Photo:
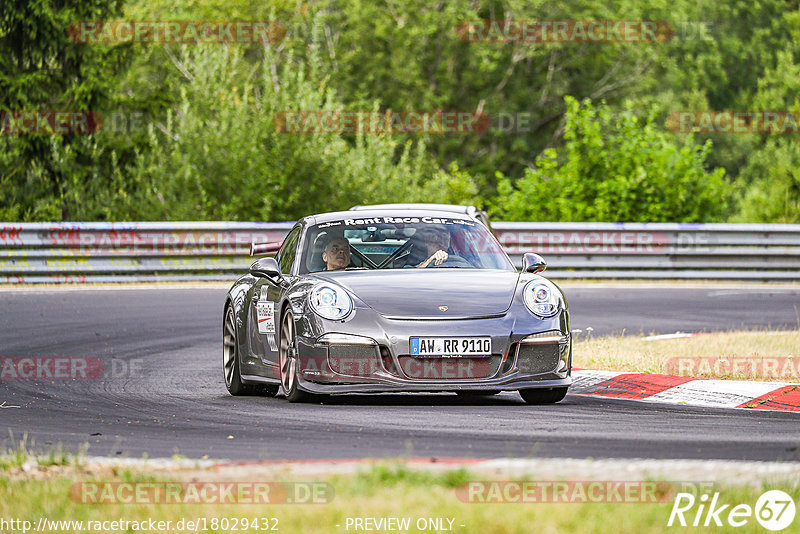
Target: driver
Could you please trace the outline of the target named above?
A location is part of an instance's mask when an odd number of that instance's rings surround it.
[[[333,237],[327,244],[322,254],[323,261],[326,263],[326,270],[331,271],[344,269],[350,265],[350,248],[349,241],[343,237]]]
[[[450,246],[450,234],[447,229],[436,226],[425,226],[417,231],[414,237],[419,239],[418,243],[422,243],[426,251],[427,259],[415,266],[418,268],[426,268],[432,261],[435,266],[437,266],[448,260],[448,255],[447,250]]]

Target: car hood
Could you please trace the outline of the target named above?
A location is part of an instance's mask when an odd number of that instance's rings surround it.
[[[334,282],[348,290],[368,306],[384,316],[445,319],[483,317],[501,314],[508,310],[513,299],[518,278],[517,272],[497,270],[405,269],[399,270],[365,271],[346,271],[315,273],[316,277]]]

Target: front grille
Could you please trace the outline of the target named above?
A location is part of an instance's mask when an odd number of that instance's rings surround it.
[[[501,357],[495,354],[490,357],[471,357],[449,358],[435,357],[425,358],[402,355],[398,359],[402,371],[406,378],[424,380],[464,380],[488,378],[495,375],[500,364]]]
[[[518,345],[517,367],[521,373],[530,374],[540,374],[554,371],[557,367],[560,359],[560,351],[558,343],[537,345],[521,344]]]
[[[331,344],[328,348],[328,361],[331,369],[335,372],[342,375],[362,377],[370,376],[376,372],[382,370],[379,358],[377,347],[364,345]]]

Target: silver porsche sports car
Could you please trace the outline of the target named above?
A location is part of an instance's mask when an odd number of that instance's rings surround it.
[[[563,399],[572,381],[569,318],[565,296],[557,285],[538,274],[547,266],[537,254],[525,254],[522,272],[518,272],[491,232],[474,217],[441,210],[365,209],[308,216],[297,222],[281,244],[253,244],[253,253],[278,253],[260,258],[227,292],[223,317],[223,364],[226,387],[232,395],[254,394],[275,395],[281,389],[290,402],[304,401],[320,394],[398,392],[453,392],[464,395],[491,395],[514,389],[530,404],[554,403]]]

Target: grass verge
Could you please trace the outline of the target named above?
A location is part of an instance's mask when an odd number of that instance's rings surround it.
[[[774,381],[781,382],[800,383],[800,331],[733,331],[729,332],[702,334],[671,339],[647,339],[647,337],[619,336],[586,339],[576,342],[573,348],[573,365],[577,368],[645,373],[675,374],[705,378]]]
[[[410,468],[402,464],[387,463],[361,469],[355,475],[332,475],[294,480],[281,479],[282,483],[312,483],[327,486],[326,498],[312,504],[241,504],[188,504],[184,502],[165,504],[144,503],[153,493],[124,493],[139,496],[138,504],[114,503],[99,504],[82,502],[80,484],[110,484],[114,493],[121,495],[120,487],[146,487],[174,480],[232,483],[229,474],[211,469],[199,472],[154,472],[114,468],[104,471],[85,471],[80,468],[62,469],[52,476],[33,478],[22,476],[14,469],[0,470],[0,515],[4,520],[21,519],[35,526],[45,517],[47,528],[39,531],[64,532],[195,532],[186,521],[195,521],[200,532],[245,532],[330,533],[368,531],[353,527],[353,518],[408,518],[409,529],[396,529],[407,532],[445,531],[488,534],[541,532],[546,533],[572,532],[605,534],[609,531],[645,533],[667,532],[676,529],[667,526],[675,498],[659,496],[658,502],[585,502],[536,502],[480,503],[470,502],[462,488],[471,481],[488,481],[486,476],[474,475],[463,468],[434,472]],[[800,492],[796,484],[765,484],[761,487],[725,485],[703,486],[697,493],[719,493],[719,504],[745,504],[754,507],[760,495],[767,490],[781,489],[800,503]],[[743,528],[728,526],[691,530],[702,532],[763,532],[753,516]],[[684,515],[691,523],[699,506],[695,506]],[[505,479],[514,483],[535,480],[526,477]],[[53,524],[60,521],[79,521],[83,524]],[[114,520],[130,522],[113,524]]]

